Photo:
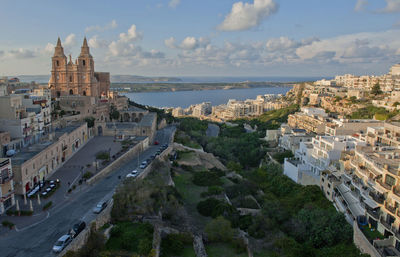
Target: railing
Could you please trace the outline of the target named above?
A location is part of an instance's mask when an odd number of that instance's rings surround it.
[[[372,192],[371,193],[370,191],[369,196],[371,196],[372,199],[379,204],[383,204],[385,199],[384,198],[384,197],[378,195]]]
[[[0,179],[0,184],[4,184],[7,183],[13,179],[13,175],[11,176],[9,176],[5,178]]]
[[[388,190],[391,190],[391,186],[385,183],[381,180],[377,180],[377,184],[378,183],[383,187]]]
[[[382,218],[381,216],[380,220],[381,224],[385,226],[388,230],[391,230],[391,225],[387,222],[386,221],[383,216]]]
[[[395,195],[400,197],[400,188],[399,190],[398,186],[393,187],[393,190],[392,191]]]
[[[370,208],[366,208],[368,214],[372,216],[373,218],[378,219],[379,219],[380,214],[379,210],[375,211],[374,210]]]
[[[386,202],[385,203],[385,208],[390,212],[393,214],[396,214],[396,207],[392,206]]]

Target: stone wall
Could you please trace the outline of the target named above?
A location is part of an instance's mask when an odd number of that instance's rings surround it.
[[[57,255],[60,257],[64,256],[67,252],[68,251],[76,251],[80,249],[86,242],[89,236],[90,232],[90,228],[92,223],[95,223],[96,227],[96,229],[98,229],[110,221],[111,217],[111,212],[113,205],[113,200],[112,198],[109,204],[101,213],[97,215],[96,219],[89,224],[87,226],[63,251],[59,254]]]
[[[362,253],[364,253],[368,254],[372,257],[381,257],[377,250],[375,248],[368,240],[362,232],[358,227],[357,222],[354,222],[353,225],[353,239],[354,243],[359,249]]]
[[[88,183],[89,185],[94,183],[116,169],[132,159],[132,158],[136,156],[139,151],[142,152],[148,147],[148,138],[146,138],[146,139],[140,142],[130,149],[125,153],[102,170],[87,181],[87,185]]]
[[[151,162],[137,177],[137,179],[144,179],[149,173],[152,169],[153,165],[153,162]],[[170,154],[174,147],[170,146],[168,148],[164,150],[161,154],[155,158],[161,160]]]

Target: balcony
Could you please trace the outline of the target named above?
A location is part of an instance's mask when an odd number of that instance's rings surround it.
[[[5,184],[9,182],[13,179],[13,176],[7,176],[9,177],[1,178],[0,180],[0,184]]]
[[[377,183],[381,186],[387,190],[391,190],[392,186],[389,185],[385,183],[381,180],[377,180]]]
[[[374,218],[378,220],[379,220],[380,215],[380,211],[377,209],[373,209],[369,207],[366,206],[367,213]]]
[[[395,226],[392,226],[392,231],[397,238],[400,239],[400,232],[398,228],[395,228]]]
[[[391,224],[388,223],[384,218],[385,217],[381,217],[380,220],[381,224],[387,228],[389,230],[391,230]]]
[[[385,199],[384,198],[384,197],[373,192],[369,192],[369,196],[377,203],[379,204],[383,204]]]
[[[393,214],[396,214],[396,207],[392,206],[386,202],[385,203],[385,208],[390,212]]]

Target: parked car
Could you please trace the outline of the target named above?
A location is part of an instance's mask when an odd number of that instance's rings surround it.
[[[93,210],[94,213],[97,214],[98,214],[104,210],[107,206],[107,202],[105,201],[100,201]]]
[[[87,224],[83,221],[79,221],[78,223],[74,224],[70,231],[70,234],[72,238],[73,238],[77,237],[79,233],[85,229],[86,225]]]
[[[71,241],[72,239],[70,235],[64,235],[62,236],[61,236],[52,248],[53,252],[58,253],[62,251]]]
[[[159,143],[160,142],[156,141],[155,140],[154,145],[159,145]]]
[[[128,178],[132,177],[136,177],[138,175],[138,171],[136,170],[131,171],[129,174],[128,173],[126,177]]]
[[[145,169],[147,166],[147,164],[142,164],[138,167],[141,169]]]

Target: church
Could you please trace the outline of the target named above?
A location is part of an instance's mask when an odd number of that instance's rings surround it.
[[[85,36],[80,54],[74,63],[70,55],[68,60],[64,53],[60,38],[58,39],[54,54],[52,58],[52,67],[50,80],[48,85],[51,90],[52,98],[59,98],[63,96],[75,95],[76,96],[91,96],[97,98],[101,98],[108,97],[110,86],[110,72],[94,72],[94,61],[92,56],[90,53],[86,38]]]

